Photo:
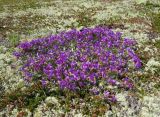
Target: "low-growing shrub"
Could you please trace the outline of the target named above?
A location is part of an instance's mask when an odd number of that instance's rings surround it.
[[[129,74],[130,73],[141,68],[141,61],[134,51],[137,49],[136,44],[136,40],[127,38],[122,38],[120,32],[114,32],[106,27],[96,27],[94,28],[84,28],[79,31],[75,29],[68,31],[64,31],[58,34],[54,35],[44,38],[35,39],[29,42],[23,42],[18,46],[19,50],[13,53],[21,61],[23,65],[21,69],[24,79],[28,83],[35,83],[40,81],[45,89],[49,83],[66,92],[70,91],[77,94],[82,98],[89,94],[92,95],[98,95],[102,100],[106,100],[108,102],[116,102],[115,92],[114,88],[109,88],[109,86],[126,89],[131,89],[135,86]]]

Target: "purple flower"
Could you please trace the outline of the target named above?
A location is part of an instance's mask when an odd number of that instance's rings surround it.
[[[45,87],[47,85],[47,81],[44,79],[42,79],[41,82],[42,83],[42,87]]]
[[[95,88],[90,89],[90,92],[95,95],[98,95],[100,93],[99,89],[94,87]]]
[[[43,72],[47,75],[49,80],[51,80],[51,79],[54,75],[54,71],[52,66],[53,65],[49,64],[43,69]]]
[[[116,85],[116,83],[117,81],[111,78],[110,77],[107,81],[108,83],[112,85]]]
[[[109,101],[114,102],[118,101],[117,100],[115,96],[116,95],[111,95],[109,99],[108,97]]]
[[[108,91],[104,91],[104,93],[103,94],[105,98],[108,98],[110,94],[110,92]]]
[[[13,52],[14,53],[12,54],[18,58],[22,56],[20,52]]]
[[[103,93],[104,97],[111,102],[115,102],[116,100],[115,96],[108,91],[104,91],[104,87],[99,83],[107,81],[107,84],[123,86],[125,88],[129,89],[133,88],[133,82],[128,78],[121,79],[124,77],[124,74],[128,74],[128,72],[132,72],[142,67],[141,61],[134,49],[136,46],[136,41],[132,39],[125,38],[123,39],[120,32],[114,32],[107,27],[103,26],[98,26],[94,28],[84,28],[79,31],[75,29],[68,31],[64,31],[60,33],[55,35],[51,35],[47,37],[35,39],[30,42],[24,42],[19,45],[19,49],[13,53],[22,63],[22,67],[21,71],[24,75],[28,82],[36,82],[41,81],[43,86],[46,86],[47,83],[52,82],[52,84],[58,86],[62,90],[66,89],[78,93],[85,91],[87,93],[91,91],[92,93],[97,95]],[[133,61],[135,69],[129,69],[129,61]],[[98,89],[94,89],[95,86]]]
[[[127,77],[123,79],[122,78],[123,85],[122,83],[122,87],[130,89],[132,89],[134,85],[133,84],[129,78]]]
[[[27,50],[31,49],[32,45],[30,42],[23,42],[25,43],[21,43],[18,47],[24,49],[22,50]]]
[[[139,69],[140,68],[142,67],[141,61],[136,55],[135,57],[134,55],[133,60],[135,64],[135,68]]]
[[[111,102],[116,102],[117,100],[115,96],[115,95],[112,94],[108,91],[104,91],[103,95],[105,99]]]
[[[60,88],[63,89],[67,87],[68,85],[67,81],[63,80],[59,81]]]

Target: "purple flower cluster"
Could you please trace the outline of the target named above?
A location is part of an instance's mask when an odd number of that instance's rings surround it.
[[[78,92],[82,90],[86,90],[88,91],[92,90],[93,94],[100,94],[100,90],[92,89],[94,87],[98,87],[100,82],[101,81],[105,82],[103,87],[106,85],[115,85],[126,88],[132,88],[133,84],[129,78],[125,78],[125,74],[130,71],[129,65],[129,61],[133,61],[134,65],[134,70],[138,70],[141,66],[141,62],[137,55],[134,52],[134,46],[136,45],[136,41],[132,39],[122,39],[120,31],[115,33],[111,30],[106,27],[97,27],[93,28],[84,28],[79,31],[75,29],[65,32],[65,31],[55,35],[51,35],[50,37],[35,39],[29,42],[23,42],[17,47],[20,49],[13,54],[24,63],[21,69],[26,81],[34,82],[41,81],[45,87],[48,83],[52,83],[62,89],[66,89]],[[102,93],[105,97],[113,101],[116,100],[114,96],[102,89],[101,95]]]
[[[109,101],[114,102],[118,101],[117,100],[115,96],[115,95],[112,94],[108,91],[104,91],[103,95],[105,96],[103,97]]]

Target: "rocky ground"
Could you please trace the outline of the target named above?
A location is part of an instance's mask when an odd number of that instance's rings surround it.
[[[36,93],[36,98],[30,100],[34,102],[27,106],[21,106],[21,99],[19,99],[29,95],[22,92],[34,93],[31,87],[26,86],[22,78],[21,74],[18,70],[21,62],[16,60],[12,54],[19,42],[26,40],[30,40],[35,38],[47,36],[51,34],[55,34],[64,30],[68,30],[72,28],[80,29],[84,27],[93,27],[99,25],[106,25],[115,31],[119,31],[123,33],[123,37],[127,37],[136,39],[140,48],[139,53],[143,62],[143,69],[138,73],[132,73],[133,75],[137,90],[133,91],[125,91],[115,94],[119,103],[118,106],[114,106],[110,109],[106,110],[104,117],[160,117],[160,98],[159,100],[160,92],[159,90],[160,86],[160,0],[91,0],[40,0],[39,1],[33,0],[29,1],[23,0],[20,3],[16,0],[1,0],[0,3],[0,71],[0,116],[5,117],[26,117],[24,116],[33,117],[57,117],[61,116],[72,117],[76,117],[89,116],[82,113],[82,109],[73,109],[66,113],[61,106],[58,99],[52,95],[41,99],[37,98],[39,93]],[[84,105],[90,104],[88,102],[84,102]],[[50,104],[54,105],[51,109]],[[90,116],[97,117],[94,114]],[[18,105],[20,105],[20,109]]]

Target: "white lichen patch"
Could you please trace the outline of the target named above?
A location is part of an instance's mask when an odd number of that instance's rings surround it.
[[[45,101],[46,104],[50,104],[59,105],[58,100],[54,97],[47,97]]]
[[[143,106],[141,110],[141,115],[140,113],[141,117],[159,117],[160,113],[159,109],[160,111],[160,101],[159,97],[155,96],[144,96],[143,99],[143,104],[142,102]]]
[[[20,88],[24,86],[24,82],[22,78],[19,74],[18,71],[18,67],[15,65],[18,65],[18,60],[17,63],[15,59],[12,54],[11,56],[11,53],[7,52],[5,53],[1,53],[0,56],[0,77],[2,85],[4,88],[5,92],[10,92],[12,90],[16,90],[14,89]]]
[[[130,96],[129,97],[129,92],[125,92],[121,93],[118,93],[116,96],[117,100],[119,104],[119,107],[114,107],[113,105],[112,110],[113,111],[106,111],[105,116],[108,117],[112,116],[114,117],[118,116],[116,117],[137,117],[139,116],[139,112],[141,108],[141,106],[140,99],[139,101],[136,97]]]
[[[24,108],[23,108],[20,110],[19,111],[17,107],[15,108],[11,111],[9,106],[7,106],[4,110],[0,112],[0,116],[3,117],[3,116],[12,117],[19,117],[20,115],[20,117],[24,115],[21,113],[25,113],[25,117],[31,117],[32,115],[32,114],[28,109]],[[38,115],[37,117],[39,117]]]
[[[160,62],[155,60],[156,59],[152,58],[147,62],[145,69],[147,71],[152,71],[150,72],[154,74],[159,67],[160,69]]]
[[[96,18],[97,21],[102,21],[107,20],[113,17],[114,19],[114,17],[118,17],[122,19],[121,20],[134,17],[136,17],[140,14],[137,12],[136,12],[135,8],[133,6],[134,2],[130,0],[123,0],[125,1],[121,1],[110,3],[112,4],[107,4],[103,3],[102,8],[104,9],[100,11],[96,11],[98,12],[92,17]],[[126,12],[127,11],[129,12]]]
[[[149,53],[151,55],[149,56],[153,56],[158,52],[157,48],[150,46],[146,46],[144,50],[144,51]]]
[[[52,117],[57,117],[61,115],[62,114],[64,114],[63,110],[59,107],[57,106],[56,108],[52,108],[48,107],[46,103],[42,102],[35,110],[33,115],[35,116],[33,117],[49,117],[47,116]]]

